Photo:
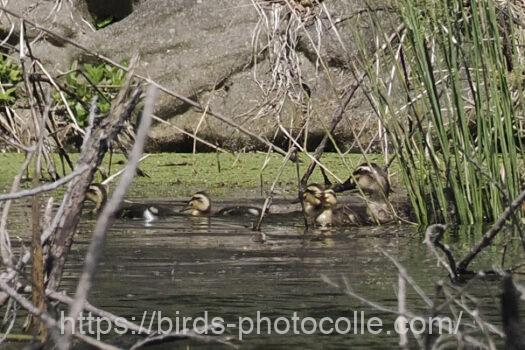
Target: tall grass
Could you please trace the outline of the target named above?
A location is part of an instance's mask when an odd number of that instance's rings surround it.
[[[517,74],[521,75],[520,59],[517,50],[512,51],[516,38],[509,12],[501,12],[491,0],[465,2],[460,0],[437,2],[403,0],[398,3],[399,17],[404,25],[397,45],[390,47],[389,53],[382,60],[382,69],[374,69],[363,59],[363,66],[368,72],[369,96],[380,118],[391,135],[396,154],[401,164],[402,177],[419,222],[423,225],[433,221],[471,223],[494,220],[519,192],[522,144],[519,136],[522,132],[518,116],[522,116],[521,97],[513,99],[513,92],[522,89],[509,83]],[[379,18],[371,15],[377,35],[387,32]],[[365,53],[364,37],[360,45]]]

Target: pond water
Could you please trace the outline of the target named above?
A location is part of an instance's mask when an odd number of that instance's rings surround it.
[[[261,323],[262,334],[244,335],[242,341],[232,341],[243,349],[364,348],[380,349],[396,347],[399,339],[393,330],[394,316],[376,310],[344,294],[341,290],[326,283],[320,276],[326,276],[340,285],[344,276],[355,292],[381,305],[397,308],[397,268],[379,250],[384,250],[397,259],[425,292],[432,297],[436,280],[448,278],[422,243],[422,234],[412,225],[392,225],[380,227],[356,227],[332,230],[319,239],[319,230],[305,231],[301,216],[275,215],[267,218],[262,226],[268,240],[265,244],[254,241],[251,219],[174,217],[158,221],[147,226],[141,221],[116,220],[108,233],[103,255],[89,300],[94,305],[140,324],[143,317],[146,326],[154,319],[158,321],[159,314],[172,320],[174,328],[177,317],[204,317],[207,311],[209,323],[213,317],[221,317],[227,323],[237,324],[240,317],[252,317],[256,323],[257,313],[274,321],[285,316],[291,324],[294,313],[301,319],[311,317],[318,321],[325,317],[335,320],[345,316],[352,322],[351,327],[362,324],[360,312],[364,312],[365,322],[373,316],[381,317],[384,326],[381,334],[353,334],[323,334],[319,331],[309,335],[284,334],[266,334],[266,323]],[[67,291],[74,292],[95,219],[84,217],[69,258],[62,285]],[[468,291],[477,297],[481,314],[487,320],[499,325],[499,282],[479,280]],[[196,348],[214,349],[224,347],[217,344],[199,344],[180,341],[154,346],[150,349]],[[122,336],[112,333],[102,338],[115,345],[128,348],[142,337],[130,334]],[[415,313],[423,313],[425,305],[414,291],[408,287],[407,306]],[[24,216],[30,210],[25,207],[15,207],[20,222],[12,224],[11,232],[19,232],[16,225],[24,226]],[[238,327],[228,327],[227,334],[238,339]],[[281,320],[277,327],[285,329],[286,321]],[[87,349],[87,345],[78,345],[76,349]],[[248,330],[250,324],[245,322],[242,329]],[[346,328],[347,323],[340,323],[341,329]],[[313,323],[305,323],[308,331]],[[359,312],[355,321],[354,311]]]

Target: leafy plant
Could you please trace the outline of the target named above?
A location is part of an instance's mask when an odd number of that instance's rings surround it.
[[[99,18],[95,18],[95,22],[94,23],[97,30],[104,28],[115,22],[115,18],[112,16],[107,16],[109,17]]]
[[[66,93],[66,100],[70,109],[72,110],[79,125],[83,127],[86,126],[90,106],[94,98],[97,97],[97,106],[99,113],[104,114],[109,112],[111,106],[111,102],[118,92],[125,78],[126,72],[116,67],[106,64],[83,64],[80,66],[75,62],[70,71],[64,78],[64,90]],[[63,101],[57,91],[53,96],[56,102],[60,105]]]
[[[22,79],[22,73],[21,66],[9,57],[6,57],[0,54],[0,82],[3,88],[0,92],[0,106],[12,105],[16,101],[16,97],[17,85]]]

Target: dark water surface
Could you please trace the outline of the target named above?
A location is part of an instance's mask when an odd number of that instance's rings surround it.
[[[220,317],[229,323],[237,323],[240,317],[252,317],[256,321],[257,312],[273,321],[282,316],[291,321],[294,311],[300,318],[311,317],[316,319],[346,317],[353,321],[355,311],[363,311],[366,319],[377,316],[382,318],[384,331],[380,334],[332,334],[292,335],[266,334],[266,323],[262,323],[262,334],[245,335],[242,342],[233,341],[243,349],[315,349],[370,348],[381,349],[397,347],[398,336],[392,331],[394,316],[376,310],[348,296],[322,280],[321,274],[342,286],[345,276],[354,291],[370,300],[397,309],[397,268],[379,250],[385,250],[407,268],[408,272],[430,297],[434,294],[434,281],[447,278],[444,269],[437,267],[435,260],[422,243],[422,237],[415,227],[407,225],[337,229],[326,234],[323,240],[318,239],[319,231],[305,232],[300,217],[278,216],[268,218],[262,226],[268,240],[265,244],[254,242],[250,219],[172,217],[146,226],[140,221],[117,220],[108,233],[103,255],[89,300],[94,305],[140,324],[143,317],[145,326],[149,325],[152,317],[158,321],[159,314],[172,320],[174,327],[177,317],[182,324],[182,317],[204,317],[206,311],[210,322],[213,317]],[[69,258],[62,285],[70,292],[74,291],[94,224],[94,219],[82,218],[81,233],[77,237]],[[470,290],[478,299],[481,316],[499,325],[499,282],[477,281]],[[149,347],[153,349],[197,348],[216,349],[222,345],[179,342]],[[130,334],[120,336],[113,333],[103,338],[116,346],[129,347],[141,337]],[[419,296],[409,287],[407,301],[409,309],[416,313],[423,312],[424,304]],[[237,338],[238,328],[228,328],[228,334]],[[17,230],[14,224],[10,231]],[[87,348],[84,344],[77,349]]]

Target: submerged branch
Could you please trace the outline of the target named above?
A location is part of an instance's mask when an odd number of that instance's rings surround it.
[[[457,267],[457,273],[462,274],[466,273],[468,266],[475,257],[485,248],[491,244],[493,240],[501,230],[504,226],[506,222],[513,214],[516,209],[521,208],[521,204],[525,201],[525,190],[521,192],[503,212],[498,219],[486,233],[484,234],[482,238],[458,264]]]
[[[151,336],[145,340],[137,342],[133,347],[138,348],[147,345],[152,345],[152,343],[156,343],[155,334],[150,327],[146,327],[136,324],[121,316],[116,315],[105,310],[95,307],[87,301],[85,301],[82,309],[98,317],[103,318],[113,323],[117,323],[133,334]],[[211,343],[216,342],[235,347],[224,338],[199,334],[195,335],[190,329],[185,328],[176,336],[171,335],[172,340],[187,339],[194,340],[200,342]],[[51,299],[67,305],[72,306],[75,302],[75,300],[64,293],[48,290],[46,290],[47,296]]]
[[[447,246],[441,243],[441,240],[447,228],[447,225],[439,224],[434,224],[426,228],[425,234],[425,238],[424,242],[432,251],[438,260],[447,270],[452,280],[457,280],[458,276],[457,273],[456,262],[453,254]],[[445,255],[448,261],[445,261],[443,257],[439,255],[435,248],[435,247],[439,248]]]
[[[221,337],[213,337],[205,334],[213,331],[214,324],[207,326],[205,330],[199,330],[199,332],[192,330],[185,329],[181,332],[170,332],[172,333],[154,335],[147,338],[139,341],[132,346],[129,350],[136,350],[145,347],[167,343],[180,340],[193,340],[202,343],[216,343],[228,346],[237,349],[238,347],[233,344],[226,339],[224,339]],[[202,331],[204,334],[200,334]]]

